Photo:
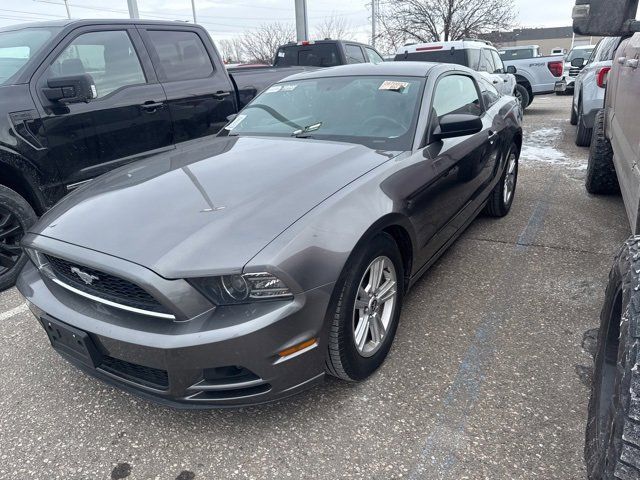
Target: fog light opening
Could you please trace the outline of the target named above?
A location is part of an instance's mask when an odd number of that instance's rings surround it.
[[[312,338],[286,349],[279,352],[278,355],[281,359],[287,357],[289,357],[295,354],[300,353],[307,350],[317,346],[317,338]]]

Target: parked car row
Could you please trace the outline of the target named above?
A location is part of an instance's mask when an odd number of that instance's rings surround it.
[[[639,218],[640,178],[638,163],[640,156],[640,127],[637,121],[640,104],[640,74],[638,67],[640,52],[640,22],[634,21],[638,5],[637,0],[577,0],[573,13],[575,34],[605,36],[594,50],[584,70],[576,78],[571,118],[578,123],[578,144],[586,144],[589,125],[593,117],[589,157],[585,182],[587,191],[593,194],[608,194],[621,192],[631,229],[632,235],[620,250],[610,271],[598,333],[585,442],[585,458],[589,480],[640,478],[640,443],[638,435],[638,413],[640,409],[640,385],[638,378],[640,359],[638,352],[640,333],[640,226]]]

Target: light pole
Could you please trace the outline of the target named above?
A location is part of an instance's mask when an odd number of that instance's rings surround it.
[[[131,19],[138,19],[140,18],[137,4],[137,0],[127,0],[129,13]]]
[[[66,6],[66,12],[69,20],[70,19],[71,19],[70,9],[69,7],[68,0],[64,0],[65,8]]]
[[[191,0],[192,9],[193,17],[193,23],[196,24],[197,22],[197,17],[196,13],[195,0]]]
[[[372,26],[372,39],[371,44],[374,48],[375,46],[377,34],[376,32],[377,6],[377,0],[372,0],[371,3]]]
[[[297,37],[297,41],[303,41],[308,40],[308,25],[307,4],[306,0],[295,0],[296,29]]]

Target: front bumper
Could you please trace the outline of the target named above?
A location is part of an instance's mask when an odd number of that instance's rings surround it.
[[[43,276],[30,262],[20,275],[16,286],[29,303],[32,311],[40,321],[50,318],[86,333],[98,354],[93,366],[66,351],[57,349],[63,357],[89,374],[137,395],[174,407],[201,408],[254,405],[287,397],[316,384],[323,379],[326,342],[325,316],[334,284],[327,285],[296,295],[293,300],[268,302],[257,304],[219,307],[186,321],[175,321],[145,317],[88,301],[61,287]],[[280,357],[277,353],[311,338],[318,339],[315,344],[287,357]]]
[[[560,80],[555,83],[554,90],[556,92],[569,92],[569,93],[573,92],[575,80],[575,77],[565,76]]]

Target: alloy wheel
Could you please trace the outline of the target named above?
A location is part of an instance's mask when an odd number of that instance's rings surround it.
[[[382,345],[390,325],[397,302],[397,274],[393,262],[387,256],[381,256],[374,259],[367,268],[360,282],[353,312],[353,337],[357,351],[362,357],[371,357],[379,350]]]
[[[516,152],[510,152],[506,173],[504,181],[503,195],[503,199],[504,205],[508,205],[512,198],[515,188],[516,177],[517,171],[517,157]]]
[[[24,234],[24,229],[17,216],[12,212],[0,206],[0,276],[13,268],[19,261],[22,253],[20,242]]]

